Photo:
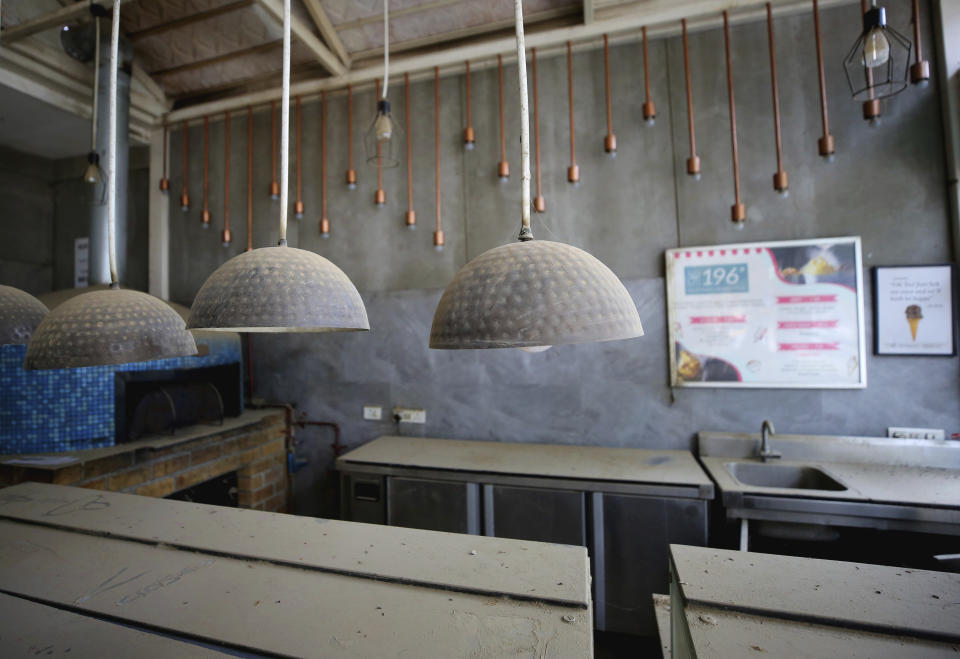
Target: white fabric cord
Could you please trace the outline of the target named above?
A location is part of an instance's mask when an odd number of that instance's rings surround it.
[[[99,17],[94,16],[95,28],[95,73],[93,89],[92,116],[91,141],[91,151],[95,151],[97,147],[98,96],[99,90],[99,70],[100,48],[100,26]]]
[[[284,0],[283,9],[283,54],[282,87],[281,130],[281,139],[280,224],[280,244],[285,246],[287,225],[289,188],[289,128],[291,33],[290,0]]]
[[[384,0],[384,73],[383,80],[382,99],[387,99],[387,90],[389,82],[389,0]]]
[[[109,262],[111,285],[119,285],[116,265],[116,240],[115,236],[116,214],[116,188],[117,184],[116,167],[117,105],[117,79],[119,36],[120,0],[116,0],[113,7],[111,41],[109,93],[109,135],[107,166],[107,175],[109,179],[107,195]]]
[[[530,182],[531,178],[530,165],[528,96],[523,21],[522,0],[515,0],[516,39],[518,62],[518,80],[520,100],[521,130],[521,193],[522,215],[522,227],[530,229]]]

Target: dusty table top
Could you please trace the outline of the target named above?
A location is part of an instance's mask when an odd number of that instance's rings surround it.
[[[712,499],[712,482],[689,451],[502,442],[383,436],[338,458],[338,466],[364,464],[513,475],[559,478],[594,481],[606,481],[691,486],[708,490]]]
[[[751,460],[701,456],[701,460],[723,493],[763,494],[848,501],[895,504],[899,505],[948,507],[960,510],[960,470],[929,467],[808,460],[799,461],[779,460],[769,464],[782,465],[811,466],[819,469],[848,488],[841,491],[789,489],[749,485],[739,482],[727,471],[725,464],[735,462],[760,462]]]
[[[960,574],[915,570],[873,565],[677,545],[671,545],[671,561],[686,604],[725,608],[752,615],[917,637],[957,644],[960,640]]]
[[[47,603],[75,613],[111,616],[119,621],[195,638],[229,648],[298,656],[420,656],[426,647],[436,656],[590,656],[593,647],[587,557],[583,548],[331,521],[31,483],[0,490],[0,588],[11,595]]]

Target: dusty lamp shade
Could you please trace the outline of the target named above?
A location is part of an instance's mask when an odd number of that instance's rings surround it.
[[[895,95],[907,87],[910,64],[911,42],[905,37],[887,24],[885,7],[876,7],[875,3],[863,13],[863,30],[844,60],[844,68],[853,100],[879,103],[879,99]],[[868,115],[865,107],[865,118],[875,118]]]
[[[26,369],[55,369],[107,365],[195,355],[197,351],[195,342],[178,313],[162,301],[145,293],[117,288],[115,231],[116,213],[116,177],[110,177],[107,187],[109,257],[112,282],[110,289],[82,294],[58,306],[45,317],[36,328],[29,342],[24,365]],[[120,0],[114,3],[112,22],[109,117],[109,139],[107,172],[115,172],[116,152],[116,115],[117,63]]]
[[[27,344],[35,329],[47,314],[49,310],[40,300],[20,289],[0,284],[0,345],[15,344]]]
[[[521,1],[515,0],[521,127],[521,223],[520,242],[497,247],[478,256],[461,269],[444,291],[434,316],[429,347],[439,349],[511,348],[541,348],[547,346],[633,338],[643,334],[640,319],[629,293],[613,272],[598,260],[583,250],[558,242],[534,240],[530,228],[530,159],[528,103]]]
[[[206,281],[195,298],[187,325],[191,329],[239,332],[317,332],[369,330],[369,325],[362,299],[349,278],[331,262],[315,253],[286,246],[289,176],[290,0],[283,0],[283,56],[281,126],[280,245],[241,253],[220,266]]]

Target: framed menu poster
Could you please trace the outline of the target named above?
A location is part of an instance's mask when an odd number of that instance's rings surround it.
[[[956,354],[956,326],[954,274],[952,265],[874,267],[874,288],[874,352],[879,355],[929,355],[952,356]]]
[[[866,383],[861,241],[859,237],[838,238],[679,248],[665,251],[671,385],[683,387],[828,388],[864,388]]]

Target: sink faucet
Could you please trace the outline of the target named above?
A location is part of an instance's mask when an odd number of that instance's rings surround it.
[[[773,424],[768,420],[763,420],[761,428],[761,443],[759,456],[764,463],[768,462],[769,460],[782,458],[782,453],[769,449],[768,437],[775,434],[775,430]]]

